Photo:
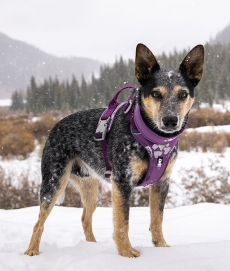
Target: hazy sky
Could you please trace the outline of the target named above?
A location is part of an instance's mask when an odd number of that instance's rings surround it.
[[[106,62],[114,62],[116,58],[121,55],[126,59],[130,58],[134,60],[136,44],[141,42],[148,46],[155,54],[172,51],[174,48],[181,49],[195,46],[195,45],[209,41],[210,37],[214,37],[218,31],[222,30],[230,21],[230,0],[196,0],[192,1],[178,0],[98,0],[0,0],[0,31],[15,39],[25,41],[30,44],[34,45],[44,51],[59,56],[78,56],[94,58]]]

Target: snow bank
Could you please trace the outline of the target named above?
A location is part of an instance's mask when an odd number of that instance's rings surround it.
[[[0,270],[5,271],[12,270],[16,271],[34,270],[45,270],[54,271],[62,270],[69,271],[76,270],[115,271],[119,270],[132,271],[148,270],[165,271],[220,271],[230,271],[230,205],[200,204],[166,210],[163,225],[164,234],[167,241],[172,247],[168,248],[155,248],[151,243],[149,228],[149,208],[131,208],[130,221],[130,239],[133,246],[141,252],[141,256],[136,259],[124,258],[118,255],[112,236],[113,229],[112,222],[112,208],[97,208],[94,217],[93,227],[98,243],[86,243],[80,221],[82,209],[69,208],[56,206],[47,220],[41,242],[41,255],[32,257],[22,255],[27,248],[33,227],[38,215],[39,207],[34,207],[16,210],[0,210]]]
[[[10,99],[0,99],[0,106],[11,106],[12,102],[12,100]]]
[[[218,126],[205,126],[196,128],[192,128],[186,129],[186,132],[192,132],[194,131],[203,133],[208,132],[226,133],[229,133],[230,131],[230,125],[222,125]]]

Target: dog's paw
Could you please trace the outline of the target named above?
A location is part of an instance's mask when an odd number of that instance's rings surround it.
[[[128,249],[124,250],[120,250],[119,253],[121,256],[131,258],[136,258],[140,256],[140,252],[137,250],[131,247]]]
[[[39,251],[37,250],[27,249],[24,253],[24,255],[32,256],[39,255]]]
[[[164,241],[152,241],[156,248],[157,247],[171,247]]]
[[[86,241],[89,242],[97,242],[94,236],[89,236],[91,237],[86,237]]]

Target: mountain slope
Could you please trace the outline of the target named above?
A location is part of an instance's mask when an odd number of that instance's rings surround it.
[[[225,45],[230,44],[230,24],[228,24],[222,31],[218,32],[216,36],[211,42],[214,43],[218,43],[223,44]]]
[[[28,44],[27,43],[12,39],[4,34],[0,33],[0,98],[6,96],[10,96],[12,91],[16,89],[25,89],[30,80],[31,76],[34,75],[36,79],[36,82],[41,83],[45,78],[57,76],[60,81],[70,78],[74,74],[79,81],[83,73],[87,80],[91,79],[92,72],[99,72],[100,63],[99,61],[86,58],[75,57],[71,58],[58,57],[45,53],[37,48]]]

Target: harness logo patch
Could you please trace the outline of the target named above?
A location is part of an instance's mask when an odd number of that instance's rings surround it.
[[[157,167],[162,167],[163,163],[163,157],[158,157],[157,160]]]
[[[154,156],[155,158],[159,158],[162,154],[166,155],[170,152],[171,148],[170,149],[169,143],[165,144],[153,144],[152,149],[153,147],[154,152]]]

